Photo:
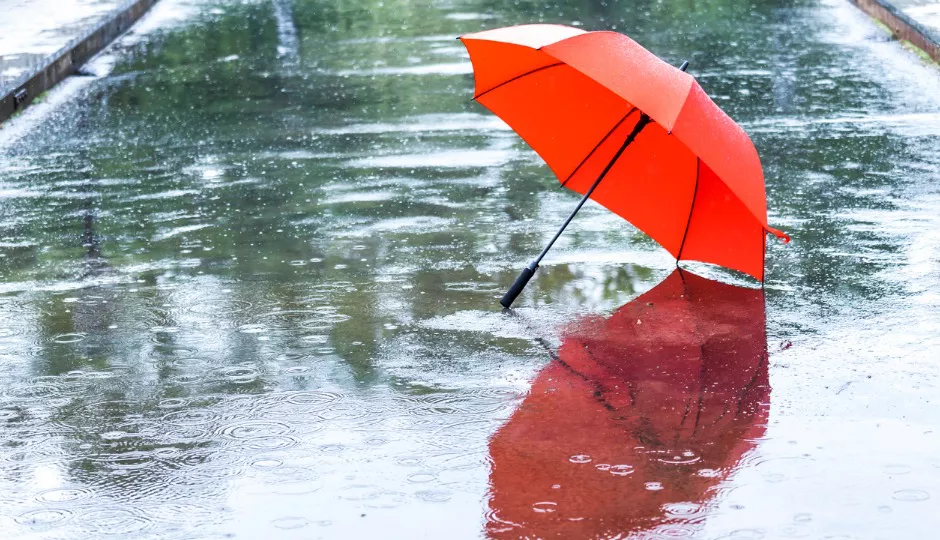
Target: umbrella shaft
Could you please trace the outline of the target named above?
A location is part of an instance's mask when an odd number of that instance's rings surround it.
[[[575,216],[583,206],[625,150],[634,140],[639,133],[651,120],[649,116],[644,113],[624,142],[607,165],[587,191],[551,240],[546,246],[536,259],[534,259],[527,267],[534,272],[542,260]]]

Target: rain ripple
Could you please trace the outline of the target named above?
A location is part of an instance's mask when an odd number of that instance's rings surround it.
[[[111,508],[107,509],[95,509],[83,512],[76,517],[78,527],[82,532],[92,536],[101,535],[127,535],[141,533],[153,524],[152,519],[141,511],[130,508]]]
[[[228,439],[242,443],[247,449],[266,450],[282,449],[297,445],[300,440],[290,435],[293,431],[292,427],[284,422],[260,420],[240,420],[225,425],[218,429],[217,433]]]
[[[17,516],[14,519],[17,523],[31,527],[35,529],[45,529],[54,527],[62,524],[72,518],[72,512],[63,509],[49,508],[47,509],[31,510]]]

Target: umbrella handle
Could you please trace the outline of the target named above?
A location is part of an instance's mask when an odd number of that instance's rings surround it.
[[[510,308],[515,299],[522,291],[533,276],[538,267],[537,263],[534,261],[524,268],[513,284],[499,302],[506,309]]]

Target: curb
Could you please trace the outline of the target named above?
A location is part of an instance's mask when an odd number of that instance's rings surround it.
[[[75,72],[80,66],[126,31],[159,0],[131,0],[106,15],[103,20],[69,42],[62,48],[45,58],[38,67],[24,74],[0,95],[0,124],[25,107],[36,97]]]
[[[910,43],[927,54],[935,62],[940,63],[940,36],[934,31],[925,27],[910,17],[886,0],[849,0],[855,5],[870,16],[886,25],[897,38]]]

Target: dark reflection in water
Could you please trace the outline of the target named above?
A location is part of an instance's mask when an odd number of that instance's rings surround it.
[[[539,373],[526,400],[490,441],[492,468],[487,532],[493,537],[572,538],[620,537],[646,531],[667,536],[690,535],[700,527],[717,486],[732,473],[744,455],[764,433],[770,402],[763,291],[718,283],[678,269],[662,283],[605,318],[589,318],[575,324],[565,336],[555,359]]]

